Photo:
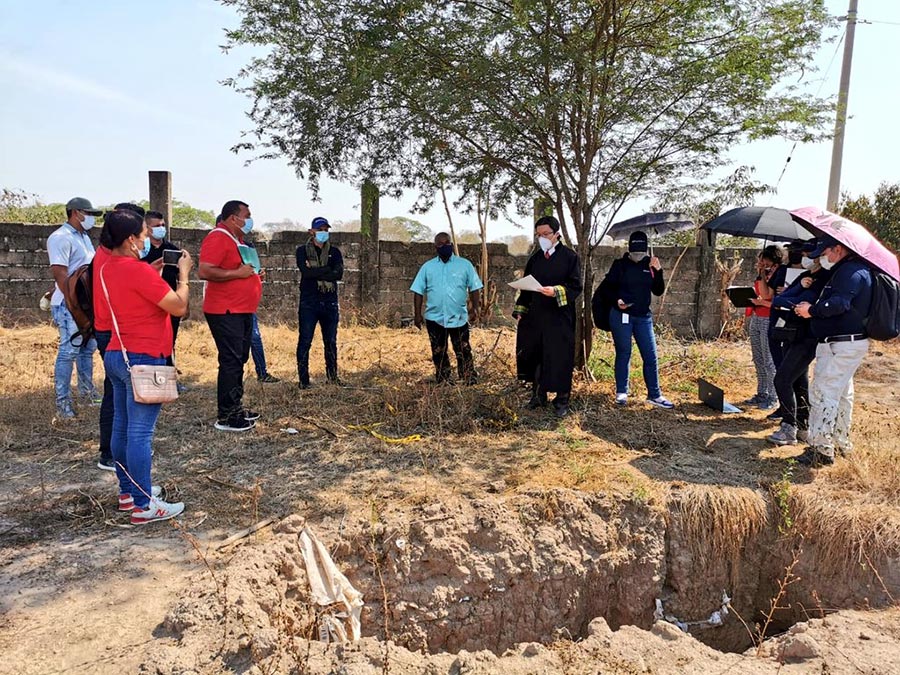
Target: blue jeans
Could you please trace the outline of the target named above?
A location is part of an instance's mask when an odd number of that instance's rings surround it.
[[[58,409],[72,408],[71,391],[71,380],[73,368],[77,363],[77,380],[79,393],[85,396],[96,394],[92,380],[93,370],[93,355],[97,348],[96,340],[92,339],[82,344],[77,340],[74,346],[70,338],[78,332],[78,328],[71,314],[64,304],[51,307],[53,323],[58,327],[60,339],[54,372],[56,404]]]
[[[317,323],[321,327],[327,379],[331,381],[337,380],[337,332],[339,321],[339,307],[337,301],[329,301],[313,300],[300,303],[298,316],[299,332],[297,351],[298,375],[300,384],[309,384],[309,354]]]
[[[643,376],[648,392],[648,398],[656,399],[662,395],[659,385],[657,351],[651,316],[642,317],[628,316],[628,323],[623,323],[623,313],[616,308],[611,308],[610,313],[610,323],[615,349],[615,374],[617,394],[628,393],[629,370],[632,351],[632,336],[637,344],[643,363]]]
[[[267,368],[263,343],[256,314],[252,315],[252,327],[250,347],[251,353],[255,368],[256,373],[258,377],[265,377],[267,374]]]
[[[137,508],[146,509],[151,491],[151,445],[157,419],[162,405],[137,403],[134,399],[130,375],[120,350],[110,350],[105,353],[104,364],[113,387],[114,409],[111,449],[115,461],[120,493],[131,494]],[[129,352],[128,357],[131,365],[165,365],[167,359]]]

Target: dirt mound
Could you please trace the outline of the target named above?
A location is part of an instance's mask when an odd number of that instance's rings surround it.
[[[772,597],[781,609],[769,614],[769,635],[805,619],[864,602],[885,603],[900,584],[891,576],[879,592],[874,575],[851,568],[830,568],[813,541],[800,548],[797,538],[781,536],[769,515],[772,507],[765,493],[734,489],[714,492],[704,501],[694,492],[674,494],[664,507],[563,490],[423,506],[415,512],[375,513],[367,520],[326,525],[318,532],[349,579],[364,595],[363,642],[327,649],[316,640],[316,610],[310,604],[297,534],[305,523],[299,515],[283,520],[264,544],[240,548],[211,583],[208,577],[172,609],[165,623],[169,638],[154,647],[143,671],[162,675],[218,669],[281,672],[295,668],[328,673],[340,663],[345,672],[373,672],[386,662],[394,672],[593,672],[602,665],[670,672],[673,648],[681,664],[748,662],[748,672],[770,672],[771,660],[823,658],[823,647],[800,627],[761,648],[770,662],[717,651],[740,652],[759,641],[754,623],[764,624]],[[691,638],[671,623],[654,621],[656,599],[693,634]],[[721,606],[723,591],[731,599],[721,626],[707,620]],[[720,522],[745,522],[724,536],[714,528]],[[837,621],[830,615],[816,630]],[[889,657],[900,659],[899,647]]]

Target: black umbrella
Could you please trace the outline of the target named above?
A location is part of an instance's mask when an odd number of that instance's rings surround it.
[[[659,235],[663,234],[691,229],[695,226],[692,220],[686,214],[675,212],[655,212],[641,215],[613,224],[606,234],[615,240],[628,239],[631,234],[636,231],[642,231]]]
[[[675,212],[655,212],[641,215],[613,224],[606,234],[615,240],[627,240],[634,231],[643,231],[649,235],[653,234],[658,235],[692,229],[696,226],[686,214]],[[650,250],[652,254],[652,242]]]
[[[710,232],[777,241],[809,240],[813,238],[813,234],[793,220],[790,214],[787,210],[772,207],[743,207],[733,209],[700,226]]]

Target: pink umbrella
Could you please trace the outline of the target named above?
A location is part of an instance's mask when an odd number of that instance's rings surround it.
[[[896,255],[880,242],[863,226],[833,213],[814,207],[804,207],[790,212],[794,220],[811,231],[818,237],[831,236],[868,262],[900,282],[900,264]]]

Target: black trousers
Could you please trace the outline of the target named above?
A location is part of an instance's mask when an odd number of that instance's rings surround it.
[[[801,429],[807,429],[809,417],[809,389],[808,368],[815,358],[817,343],[815,338],[807,338],[784,344],[781,362],[776,371],[774,383],[783,416],[782,422]]]
[[[338,379],[337,366],[337,333],[339,322],[339,306],[335,297],[334,301],[313,300],[301,301],[298,311],[298,321],[299,333],[296,354],[299,383],[303,385],[308,385],[310,381],[309,370],[309,355],[315,331],[316,325],[320,326],[323,344],[327,379],[332,382]]]
[[[104,374],[103,395],[100,411],[99,420],[100,442],[99,448],[101,460],[112,462],[111,440],[114,412],[114,405],[112,384],[108,376]],[[96,331],[95,336],[100,356],[102,361],[111,340],[111,331]]]
[[[239,417],[242,410],[243,382],[243,369],[249,358],[253,315],[248,313],[204,314],[208,323],[218,351],[218,377],[217,384],[218,420],[227,420]]]
[[[175,342],[176,342],[181,319],[181,317],[170,316],[173,336],[172,350],[172,354],[167,359],[167,365],[171,366],[175,366],[174,359]]]
[[[456,328],[447,328],[433,321],[426,320],[426,326],[430,341],[433,361],[436,369],[436,379],[438,383],[450,380],[451,369],[448,351],[448,337],[452,344],[457,360],[457,367],[460,380],[467,384],[474,384],[477,380],[477,374],[475,370],[470,340],[468,323]]]

